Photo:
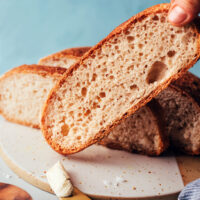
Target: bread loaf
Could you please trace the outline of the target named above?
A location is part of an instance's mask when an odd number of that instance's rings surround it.
[[[200,79],[192,74],[188,72],[176,81],[171,84],[171,86],[162,91],[155,99],[159,102],[162,107],[165,114],[166,129],[166,133],[170,138],[172,146],[178,150],[191,155],[199,155],[200,153],[200,93]]]
[[[133,17],[121,25],[112,32],[104,39],[86,53],[81,60],[70,68],[56,85],[49,96],[43,111],[42,122],[42,128],[44,136],[53,149],[62,154],[69,154],[77,152],[95,143],[104,137],[117,125],[149,101],[161,91],[168,86],[170,82],[178,78],[197,61],[199,54],[199,36],[197,28],[194,23],[181,27],[173,27],[167,20],[167,14],[169,10],[169,4],[161,4],[148,9]]]
[[[146,105],[142,107],[133,114],[118,125],[106,136],[98,143],[113,149],[123,150],[131,152],[135,152],[144,154],[149,155],[159,155],[165,150],[166,150],[169,144],[168,138],[165,133],[165,125],[163,116],[163,112],[158,103],[154,99]]]
[[[58,79],[60,79],[63,74],[66,70],[62,68],[57,67],[53,67],[34,65],[22,65],[11,70],[5,74],[0,78],[0,113],[8,120],[17,123],[29,126],[36,128],[40,128],[40,123],[41,111],[44,103],[48,96],[49,92],[53,87]]]

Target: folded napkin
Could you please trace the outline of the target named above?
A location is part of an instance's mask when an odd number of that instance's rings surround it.
[[[178,200],[200,200],[200,179],[197,179],[197,180],[190,183],[183,189],[178,198]]]

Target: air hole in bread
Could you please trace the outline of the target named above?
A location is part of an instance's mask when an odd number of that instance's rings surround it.
[[[138,43],[138,47],[141,49],[143,46],[144,45],[140,43],[139,45]]]
[[[134,84],[130,86],[130,89],[133,90],[138,89],[138,86],[135,84]]]
[[[143,53],[141,52],[140,51],[139,56],[143,56]]]
[[[97,76],[97,74],[95,72],[92,77],[92,81],[95,81]]]
[[[159,18],[156,14],[152,19],[152,20],[157,21],[159,20]]]
[[[112,74],[109,78],[111,79],[109,80],[113,80],[114,78],[114,76]]]
[[[182,33],[182,30],[177,30],[176,33],[178,33],[178,34]]]
[[[71,110],[69,113],[70,116],[73,116],[74,114],[73,110],[72,112]]]
[[[167,53],[168,57],[173,57],[175,55],[176,51],[172,50]]]
[[[131,44],[128,46],[132,49],[134,49],[134,44]]]
[[[81,140],[81,136],[77,136],[77,140]]]
[[[93,107],[93,109],[100,108],[100,104],[99,106],[98,103],[94,102],[93,105],[92,109]]]
[[[162,16],[160,19],[160,20],[162,23],[165,22],[165,17]]]
[[[129,30],[125,30],[123,31],[125,35],[129,35],[130,33],[130,31]]]
[[[165,65],[166,64],[160,61],[155,61],[157,62],[154,62],[147,76],[146,80],[148,84],[151,84],[162,79],[164,76],[167,69],[167,66]]]
[[[107,72],[107,68],[103,68],[102,71],[103,73]]]
[[[132,42],[134,39],[134,37],[132,36],[127,36],[127,38],[128,42]]]
[[[132,70],[134,69],[134,65],[130,65],[127,69],[129,70],[127,71]]]
[[[171,34],[171,38],[174,39],[175,37],[175,35],[173,34]]]
[[[76,87],[80,87],[80,83],[78,82],[76,85]]]
[[[61,128],[61,132],[63,136],[67,136],[69,132],[69,130],[70,130],[68,125],[67,124],[63,124]]]
[[[106,93],[104,92],[100,92],[99,96],[102,98],[106,97]]]
[[[89,109],[85,112],[84,116],[88,116],[91,112]]]
[[[81,93],[83,97],[84,96],[85,97],[87,93],[87,89],[88,88],[84,87],[81,89]]]
[[[166,57],[164,55],[162,58],[161,56],[161,61],[164,61]]]

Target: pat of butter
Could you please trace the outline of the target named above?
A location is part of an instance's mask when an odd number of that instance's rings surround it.
[[[46,174],[47,178],[48,181],[50,186],[56,195],[56,196],[61,197],[67,197],[71,195],[73,191],[73,187],[71,183],[70,178],[67,172],[60,161],[58,161],[53,167],[48,170]]]

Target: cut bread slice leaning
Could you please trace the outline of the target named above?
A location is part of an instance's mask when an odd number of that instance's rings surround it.
[[[198,60],[200,47],[198,30],[194,23],[181,27],[173,27],[167,20],[167,14],[169,10],[169,4],[162,4],[150,8],[133,17],[121,25],[112,32],[104,39],[86,53],[81,60],[70,68],[56,85],[49,96],[43,111],[42,121],[42,128],[44,136],[53,149],[63,154],[71,154],[80,151],[93,144],[104,137],[117,125],[149,101],[161,91],[168,86],[170,82],[178,78]]]
[[[166,112],[164,119],[165,121],[167,138],[170,137],[171,139],[172,146],[181,151],[187,154],[196,155],[200,155],[200,136],[199,132],[200,128],[200,110],[199,106],[200,102],[200,82],[199,78],[188,72],[185,75],[173,83],[159,94],[156,99],[162,106],[162,112]],[[159,148],[168,143],[166,136],[164,142],[161,136],[165,134],[163,130],[159,131],[162,127],[158,126],[162,120],[158,117],[161,115],[156,112],[157,108],[156,109],[151,106],[144,106],[115,128],[99,143],[110,148],[140,152],[150,155],[160,154],[165,148]],[[64,67],[67,65],[68,56],[66,48],[66,54],[61,56],[57,59],[53,59],[54,55],[59,55],[60,52],[47,57],[46,62],[43,62],[43,65],[48,65],[50,60],[52,65]],[[154,133],[159,133],[161,134],[155,134],[155,140],[148,136]],[[64,62],[65,66],[59,64]],[[146,124],[146,123],[152,124],[150,126]],[[162,142],[160,145],[158,141]]]
[[[160,155],[167,148],[169,143],[167,137],[165,137],[165,132],[163,123],[162,119],[162,112],[159,105],[154,101],[153,101],[139,109],[138,111],[129,117],[117,126],[110,132],[108,136],[104,137],[99,143],[100,144],[113,149],[125,150],[125,151],[142,153],[148,155]],[[67,48],[65,55],[60,56],[60,52],[51,55],[47,57],[42,63],[44,65],[50,64],[54,66],[66,67],[68,64],[68,54]],[[58,55],[57,59],[53,59],[54,55]],[[78,56],[76,59],[79,60]],[[78,48],[75,49],[78,51]],[[79,47],[82,48],[84,47]]]
[[[7,120],[24,125],[30,126],[36,128],[40,128],[41,113],[42,107],[48,96],[49,92],[53,87],[58,79],[60,79],[63,74],[67,69],[57,67],[53,67],[34,65],[22,65],[11,70],[3,75],[0,79],[0,112]]]
[[[166,124],[166,133],[170,138],[172,146],[179,150],[185,153],[193,155],[200,155],[200,132],[199,134],[200,128],[200,79],[192,74],[188,72],[176,81],[171,84],[171,86],[162,91],[159,95],[154,98],[159,102],[162,107],[165,114],[164,117]]]
[[[73,64],[79,60],[78,58],[79,58],[85,54],[90,48],[91,47],[78,47],[74,48],[71,48],[63,50],[59,52],[53,54],[40,59],[38,63],[39,65],[56,66],[66,68],[68,68]]]
[[[41,109],[51,89],[55,83],[62,75],[66,70],[66,69],[35,65],[24,65],[7,72],[0,80],[0,110],[4,117],[10,121],[29,126],[39,128],[40,126],[40,117]],[[151,104],[140,109],[124,122],[128,125],[125,129],[123,124],[116,127],[116,129],[112,131],[109,138],[102,141],[102,144],[114,148],[142,153],[148,155],[159,155],[168,147],[168,141],[164,137],[164,133],[161,119],[156,110],[160,106],[151,103]],[[62,61],[64,62],[68,59],[63,57],[58,60],[53,62],[56,67],[56,63]],[[119,140],[115,137],[120,133],[123,138],[119,147]],[[126,142],[128,134],[133,136]],[[73,59],[79,60],[78,57]]]

